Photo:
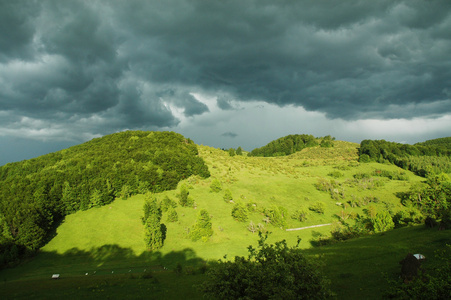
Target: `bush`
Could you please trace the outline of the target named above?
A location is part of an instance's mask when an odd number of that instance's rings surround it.
[[[171,206],[170,205],[167,211],[167,221],[170,222],[177,222],[178,220],[178,215],[176,210]]]
[[[393,229],[395,225],[390,214],[385,209],[384,211],[378,212],[374,218],[371,218],[371,220],[375,234],[376,233],[387,231]]]
[[[284,240],[270,245],[266,244],[266,238],[260,234],[259,246],[256,250],[252,246],[248,247],[249,257],[240,257],[236,256],[234,261],[224,261],[220,260],[218,264],[210,268],[207,272],[208,279],[199,287],[206,298],[231,299],[325,299],[332,295],[328,287],[329,282],[319,271],[318,265],[306,259],[300,250],[296,247],[289,248]]]
[[[299,221],[302,222],[306,221],[307,219],[308,212],[303,208],[301,208],[297,210],[291,215],[291,218]]]
[[[339,178],[344,176],[344,174],[338,171],[333,171],[329,173],[328,176],[330,176],[334,178]]]
[[[287,212],[285,208],[276,206],[277,205],[272,205],[271,208],[267,209],[264,210],[266,216],[269,220],[269,221],[273,226],[282,228],[286,228],[286,220]]]
[[[220,181],[216,179],[214,179],[210,185],[210,191],[213,192],[217,193],[221,191],[222,189],[222,187]]]
[[[232,210],[231,214],[233,218],[241,222],[246,222],[248,218],[248,211],[245,205],[240,202],[238,203],[236,203],[232,209]]]
[[[313,211],[320,214],[324,214],[326,205],[322,202],[316,202],[316,203],[309,206],[309,210]]]
[[[229,202],[233,201],[233,197],[231,191],[228,189],[226,189],[224,194],[223,199],[226,203],[231,203]]]

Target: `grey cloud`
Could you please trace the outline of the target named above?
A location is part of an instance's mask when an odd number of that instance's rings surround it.
[[[216,101],[218,107],[223,110],[233,110],[234,108],[231,104],[230,100],[223,97],[218,97]]]
[[[233,132],[226,132],[222,134],[221,135],[221,136],[226,137],[234,138],[238,136],[239,135]]]
[[[113,118],[115,122],[99,122],[91,131],[105,134],[113,129],[175,126],[180,123],[171,110],[172,106],[182,109],[185,117],[195,117],[209,112],[208,106],[193,97],[190,93],[203,93],[218,96],[216,105],[223,110],[235,109],[229,99],[240,101],[259,100],[281,106],[293,105],[324,113],[329,117],[351,120],[367,117],[382,118],[437,116],[450,113],[449,104],[451,36],[451,2],[447,0],[429,1],[414,0],[352,1],[208,1],[193,0],[177,1],[48,1],[0,1],[0,109],[13,115],[45,120],[86,119],[94,116]]]
[[[29,59],[32,54],[31,44],[35,33],[35,29],[30,19],[33,20],[39,12],[39,7],[35,2],[29,1],[1,1],[0,6],[0,62],[12,59]]]

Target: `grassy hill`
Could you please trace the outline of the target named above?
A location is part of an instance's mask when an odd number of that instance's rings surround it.
[[[193,286],[204,279],[203,271],[206,263],[226,256],[246,255],[248,245],[257,243],[258,235],[247,230],[251,221],[270,232],[269,242],[285,239],[293,246],[299,236],[302,240],[300,245],[308,256],[324,261],[324,271],[331,280],[332,290],[342,299],[380,299],[386,283],[381,273],[394,274],[399,271],[399,261],[409,252],[422,253],[432,258],[435,250],[443,247],[451,239],[448,231],[427,230],[420,226],[399,229],[322,247],[311,247],[319,240],[328,238],[333,225],[290,231],[286,229],[333,223],[352,215],[363,214],[371,207],[378,211],[387,210],[395,212],[405,209],[394,194],[404,192],[424,179],[390,164],[358,163],[358,144],[335,140],[332,148],[310,147],[288,156],[278,157],[263,157],[229,156],[228,152],[205,146],[198,146],[198,153],[208,167],[211,176],[205,179],[195,175],[180,182],[177,189],[154,194],[160,202],[167,197],[175,201],[182,185],[186,185],[195,203],[194,207],[177,207],[178,222],[166,222],[167,215],[163,214],[162,222],[167,226],[167,236],[162,249],[152,252],[147,251],[144,242],[144,228],[141,221],[143,215],[144,195],[136,195],[125,200],[118,198],[107,205],[67,215],[55,232],[53,239],[42,248],[37,256],[15,268],[0,271],[0,292],[8,299],[27,298],[31,297],[46,299],[52,296],[86,298],[111,297],[115,298],[152,296],[159,299],[202,298]],[[200,209],[206,209],[211,215],[214,233],[208,242],[190,240],[187,233],[193,224]],[[275,207],[284,209],[285,229],[268,223],[267,212]],[[251,210],[245,223],[232,218],[232,209],[239,201]],[[402,174],[400,181],[377,175],[383,171],[390,174]],[[297,211],[306,211],[306,219],[302,221],[290,217]],[[318,213],[308,208],[323,202],[325,213]],[[216,181],[220,181],[221,191],[213,192],[210,187]],[[234,201],[224,201],[225,190],[230,190]],[[50,276],[55,273],[61,274],[61,280],[51,281]],[[175,272],[181,268],[182,274]]]

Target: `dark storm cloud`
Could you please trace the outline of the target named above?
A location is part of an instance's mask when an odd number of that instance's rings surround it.
[[[238,136],[239,135],[233,132],[226,132],[222,134],[221,135],[221,136],[226,137],[234,138]]]
[[[36,3],[29,1],[21,3],[18,1],[9,1],[3,0],[0,4],[0,62],[7,61],[12,58],[26,59],[31,55],[31,51],[30,47],[35,33],[35,28],[30,20],[33,20],[36,16],[38,12]]]
[[[125,128],[170,127],[180,123],[171,108],[182,109],[184,117],[192,117],[210,112],[208,106],[194,97],[192,93],[218,95],[216,105],[223,110],[234,109],[229,99],[236,101],[260,100],[282,106],[293,105],[324,113],[330,118],[355,119],[364,118],[435,117],[450,113],[451,60],[451,2],[447,0],[435,1],[356,1],[202,1],[198,0],[144,1],[4,1],[0,2],[0,110],[11,115],[35,120],[85,122],[91,121],[86,130],[102,134]]]
[[[259,99],[283,106],[289,104],[301,105],[308,109],[326,112],[330,117],[352,119],[370,115],[382,118],[392,116],[394,112],[386,110],[389,105],[425,104],[450,99],[443,91],[450,84],[449,53],[451,49],[450,38],[450,1],[379,1],[323,2],[313,1],[285,2],[246,1],[242,2],[228,1],[215,2],[193,1],[176,1],[163,4],[138,2],[122,7],[119,11],[118,18],[123,26],[136,33],[136,38],[153,40],[151,52],[164,53],[141,75],[148,78],[155,78],[154,70],[162,70],[162,77],[157,78],[199,87],[208,91],[226,91],[242,101]],[[218,106],[227,107],[227,103],[219,99]],[[421,110],[407,117],[422,115]]]

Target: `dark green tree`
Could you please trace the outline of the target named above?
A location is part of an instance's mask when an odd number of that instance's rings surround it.
[[[164,238],[163,225],[160,223],[162,214],[161,209],[157,203],[156,199],[150,195],[150,193],[146,195],[146,201],[144,205],[144,215],[143,219],[145,228],[145,244],[149,250],[155,250],[159,249],[163,246]]]
[[[236,155],[243,155],[243,151],[241,147],[239,146],[236,150]]]

